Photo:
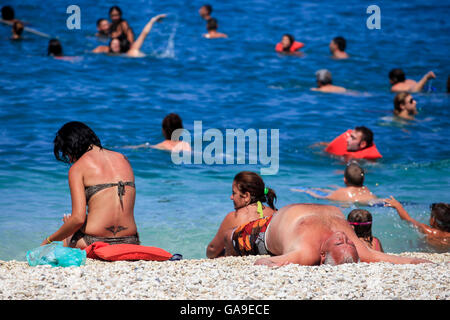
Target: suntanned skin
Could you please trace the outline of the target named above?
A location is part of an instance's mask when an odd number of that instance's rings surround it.
[[[425,74],[419,82],[417,82],[411,79],[406,79],[405,81],[397,83],[391,87],[391,91],[394,92],[400,92],[404,91],[408,92],[412,92],[412,93],[421,91],[428,80],[436,78],[436,76],[433,71],[430,71],[426,74]],[[391,83],[392,85],[392,81],[390,81]]]
[[[262,264],[270,266],[280,266],[292,263],[302,265],[319,265],[323,263],[326,253],[325,246],[329,246],[330,240],[338,251],[352,252],[355,248],[361,262],[389,262],[398,264],[430,262],[423,259],[409,258],[390,255],[377,251],[368,248],[356,235],[339,208],[333,206],[313,204],[293,204],[281,208],[273,217],[266,232],[266,247],[274,256],[256,260],[255,264]],[[225,235],[226,249],[226,255],[236,255],[231,240],[232,229]]]
[[[346,185],[348,186],[335,190],[332,190],[316,188],[312,188],[314,189],[327,192],[332,192],[326,196],[322,196],[315,193],[312,191],[308,190],[290,189],[293,191],[306,193],[316,198],[342,202],[349,202],[368,203],[378,198],[366,187],[364,186],[359,187]]]
[[[343,93],[347,91],[344,87],[337,86],[330,84],[328,84],[324,85],[318,82],[317,83],[318,87],[316,88],[311,88],[312,91],[318,91],[328,93]]]
[[[74,233],[79,229],[86,234],[101,237],[122,237],[136,234],[137,230],[134,218],[135,188],[125,185],[125,193],[122,199],[123,207],[121,205],[116,186],[101,190],[92,196],[86,204],[85,187],[99,184],[123,182],[129,181],[134,182],[134,175],[130,164],[123,154],[93,146],[92,150],[88,151],[75,161],[69,170],[68,176],[72,202],[72,213],[63,217],[64,224],[54,233],[49,237],[50,241],[65,241],[66,246]],[[83,249],[88,245],[81,238],[76,244],[77,248]],[[46,238],[41,245],[48,244]],[[88,205],[88,215],[86,211],[86,205]]]
[[[225,246],[224,237],[226,233],[230,228],[234,228],[241,225],[260,218],[259,214],[257,211],[257,203],[248,204],[251,200],[250,192],[241,193],[237,187],[235,182],[232,183],[232,194],[229,199],[234,202],[235,211],[229,212],[222,222],[215,236],[209,244],[207,248],[206,254],[208,258],[216,258],[222,255]],[[263,213],[264,217],[271,216],[275,211],[271,208],[263,205]]]
[[[392,195],[391,198],[384,199],[386,206],[389,206],[395,208],[400,218],[410,223],[426,236],[426,240],[429,244],[438,248],[446,249],[450,248],[450,233],[439,229],[435,219],[432,215],[430,218],[430,226],[419,222],[412,218],[399,201],[397,201]]]

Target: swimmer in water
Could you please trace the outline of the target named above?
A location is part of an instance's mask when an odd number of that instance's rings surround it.
[[[63,51],[62,46],[59,40],[55,39],[51,39],[50,41],[49,39],[48,50],[48,56],[52,56],[56,58],[60,58],[63,57]]]
[[[22,32],[23,34],[24,27],[23,23],[19,21],[15,21],[13,24],[12,29],[12,35],[11,39],[14,40],[18,40],[23,39],[22,36]]]
[[[110,24],[108,20],[103,18],[99,18],[101,19],[98,19],[96,24],[97,30],[96,36],[99,37],[105,37],[103,38],[109,37]]]
[[[275,46],[275,51],[279,52],[280,53],[294,55],[302,56],[303,54],[302,52],[298,51],[300,48],[304,47],[304,44],[300,42],[295,41],[295,39],[292,35],[288,34],[284,34],[282,38],[280,43]]]
[[[111,22],[109,32],[111,38],[117,38],[121,40],[127,40],[131,45],[135,40],[133,31],[126,20],[122,19],[122,10],[117,6],[112,6],[109,11]]]
[[[208,39],[221,38],[228,38],[227,34],[221,33],[217,31],[218,27],[218,23],[217,19],[213,18],[211,18],[207,21],[207,25],[206,27],[208,31],[209,32],[205,34],[202,36]]]
[[[179,129],[183,129],[182,120],[179,115],[174,113],[170,113],[163,119],[162,126],[162,132],[165,138],[165,140],[151,147],[156,149],[172,151],[177,151],[175,152],[184,151],[191,151],[191,147],[187,142],[176,139],[172,140],[172,135],[175,130]]]
[[[315,74],[318,87],[316,88],[311,88],[311,90],[329,93],[343,93],[347,91],[345,88],[338,86],[333,85],[332,83],[332,79],[331,72],[325,69],[320,69],[322,70],[318,70]]]
[[[372,235],[372,225],[373,221],[371,213],[369,211],[361,209],[354,209],[347,215],[347,220],[354,230],[356,234],[369,248],[377,251],[384,252],[381,244],[380,240]]]
[[[225,252],[225,246],[224,235],[228,230],[261,218],[270,217],[275,213],[276,209],[273,202],[277,200],[274,190],[266,187],[262,178],[256,173],[248,171],[242,171],[235,176],[232,185],[232,194],[230,198],[233,202],[235,211],[228,213],[223,220],[215,236],[209,244],[205,255],[209,258],[217,258],[223,256]],[[261,205],[266,202],[268,206]]]
[[[393,112],[395,116],[404,119],[409,120],[413,120],[415,119],[415,115],[418,113],[416,108],[417,104],[416,100],[407,92],[400,92],[395,96],[394,101],[394,110]]]
[[[447,251],[450,247],[450,204],[446,203],[433,203],[431,206],[431,211],[430,215],[429,226],[423,223],[421,223],[412,218],[404,208],[401,203],[392,196],[390,198],[384,199],[385,205],[395,208],[400,218],[412,224],[420,232],[426,236],[427,243],[438,249],[442,249]]]
[[[332,52],[332,57],[335,59],[345,59],[349,58],[349,55],[345,52],[346,46],[346,41],[344,37],[339,36],[337,37],[336,37],[330,42],[329,47],[331,54]]]
[[[428,81],[431,79],[437,78],[436,77],[433,71],[430,71],[422,77],[422,79],[418,82],[411,79],[406,79],[405,74],[402,69],[397,68],[393,69],[389,72],[389,79],[391,86],[391,92],[403,92],[401,91],[409,92],[420,92]]]
[[[155,22],[160,22],[167,14],[159,14],[159,15],[152,17],[143,29],[141,33],[135,42],[130,45],[130,42],[126,39],[112,38],[108,46],[99,46],[91,52],[98,53],[121,54],[124,54],[130,57],[139,57],[143,56],[143,53],[139,51],[143,44],[145,39],[150,32]]]
[[[212,18],[211,15],[213,9],[211,5],[207,4],[204,4],[199,10],[199,14],[203,19],[207,21]]]
[[[344,172],[344,181],[345,187],[334,190],[316,189],[320,191],[331,192],[327,195],[320,195],[311,190],[291,189],[292,191],[303,192],[308,194],[316,198],[342,202],[348,202],[362,204],[372,204],[377,198],[364,184],[365,172],[356,161],[350,161]]]

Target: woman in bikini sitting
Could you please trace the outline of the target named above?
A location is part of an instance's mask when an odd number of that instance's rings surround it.
[[[242,171],[236,175],[232,184],[232,194],[230,198],[234,204],[235,211],[228,213],[222,222],[214,238],[209,244],[207,248],[206,254],[208,258],[217,258],[223,256],[225,251],[225,247],[224,236],[227,230],[228,230],[258,219],[272,216],[276,209],[274,205],[274,201],[276,197],[274,190],[266,187],[262,178],[256,173],[248,171]],[[269,207],[262,205],[263,201],[268,203]]]
[[[68,175],[69,184],[72,202],[72,212],[63,218],[64,223],[58,230],[43,241],[42,245],[57,241],[64,241],[65,246],[76,247],[82,249],[97,241],[101,241],[111,244],[127,243],[132,244],[140,244],[134,217],[135,192],[134,175],[132,168],[126,157],[119,153],[103,148],[99,139],[93,131],[82,122],[68,122],[58,131],[54,141],[54,154],[57,160],[71,164]],[[86,205],[88,209],[86,214]]]

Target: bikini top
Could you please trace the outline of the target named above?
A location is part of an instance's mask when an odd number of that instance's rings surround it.
[[[113,183],[99,184],[91,186],[86,186],[85,189],[86,203],[88,203],[91,197],[96,193],[104,189],[116,186],[118,187],[118,195],[120,199],[121,205],[123,196],[125,193],[125,186],[129,186],[135,188],[135,186],[134,182],[126,182],[120,181],[117,183]]]

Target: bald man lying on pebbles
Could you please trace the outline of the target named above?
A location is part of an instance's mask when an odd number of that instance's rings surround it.
[[[273,266],[281,266],[292,263],[302,265],[318,265],[325,264],[338,265],[343,263],[364,262],[388,262],[396,264],[415,264],[432,262],[427,260],[416,258],[410,258],[391,255],[369,249],[356,235],[339,208],[327,205],[311,204],[292,204],[282,208],[272,216],[262,218],[228,231],[225,236],[226,256],[249,255],[271,255],[271,258],[259,258],[254,264]]]

